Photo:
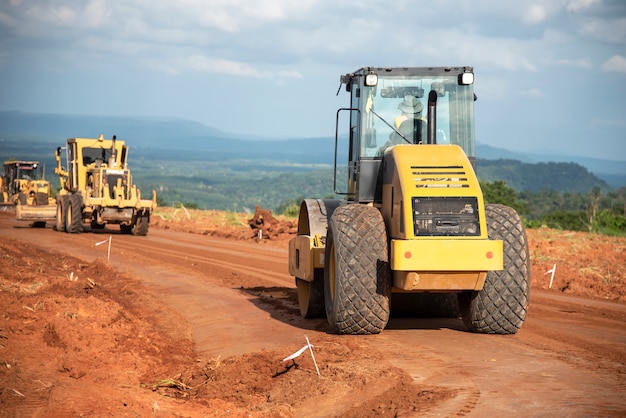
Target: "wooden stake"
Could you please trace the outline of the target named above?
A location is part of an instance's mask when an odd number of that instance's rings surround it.
[[[307,342],[307,345],[309,349],[311,355],[314,362],[314,363],[318,376],[321,376],[320,373],[317,363],[312,350],[312,347],[307,336],[305,334],[305,338]]]

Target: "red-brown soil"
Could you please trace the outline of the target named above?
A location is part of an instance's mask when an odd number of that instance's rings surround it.
[[[626,412],[626,283],[626,239],[545,229],[528,230],[532,269],[532,292],[529,319],[516,336],[485,336],[466,332],[460,319],[397,318],[378,336],[337,336],[328,333],[325,320],[305,320],[299,317],[295,287],[287,272],[287,242],[295,231],[295,221],[279,221],[280,233],[260,237],[249,225],[252,215],[178,209],[159,212],[152,220],[148,237],[122,236],[114,227],[75,235],[58,233],[50,228],[38,229],[16,222],[10,213],[0,213],[0,417],[94,416],[285,417],[316,416],[368,417],[403,416],[623,416]],[[305,346],[307,337],[314,346],[293,361],[280,361]],[[551,269],[557,267],[550,288]]]

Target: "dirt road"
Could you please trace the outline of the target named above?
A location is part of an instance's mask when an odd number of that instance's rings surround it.
[[[87,264],[106,259],[110,237],[110,267],[144,286],[159,304],[181,315],[166,314],[170,320],[164,327],[194,341],[192,357],[221,367],[222,374],[207,380],[219,382],[217,387],[209,384],[184,404],[171,404],[159,396],[160,412],[180,416],[299,416],[622,416],[626,415],[626,304],[581,298],[533,288],[528,319],[519,333],[513,336],[478,335],[467,332],[460,318],[391,318],[387,329],[377,336],[337,336],[326,333],[326,321],[300,319],[293,279],[287,272],[287,251],[284,246],[213,238],[209,236],[152,228],[146,238],[122,235],[114,228],[72,235],[46,229],[34,229],[14,221],[10,215],[0,213],[0,243],[22,243],[30,248],[73,255]],[[8,385],[0,383],[0,411],[4,404],[12,413],[0,412],[1,416],[21,415],[19,402],[7,399]],[[306,344],[306,337],[313,344],[317,365],[306,351],[297,361],[297,366],[280,360]],[[137,394],[137,415],[151,411],[152,397]],[[41,416],[63,409],[52,404],[54,397],[48,397],[47,404],[30,410]],[[10,327],[0,321],[0,336],[8,337]],[[120,410],[110,406],[106,414],[118,415]],[[144,309],[158,309],[158,305],[145,304]],[[0,361],[10,364],[0,349]],[[71,410],[80,413],[80,405]]]

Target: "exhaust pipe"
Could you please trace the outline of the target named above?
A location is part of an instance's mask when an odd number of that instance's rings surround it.
[[[109,157],[108,166],[109,168],[113,168],[117,157],[116,154],[116,135],[113,135],[112,139],[111,156]]]
[[[429,91],[428,102],[427,127],[427,144],[436,144],[436,117],[437,97],[437,93],[433,90]]]

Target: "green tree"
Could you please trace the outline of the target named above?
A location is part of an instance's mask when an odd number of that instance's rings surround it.
[[[525,214],[529,212],[527,205],[518,199],[518,195],[514,188],[508,187],[505,181],[498,180],[491,183],[487,182],[480,183],[485,203],[496,203],[508,206],[514,209],[521,214]]]

